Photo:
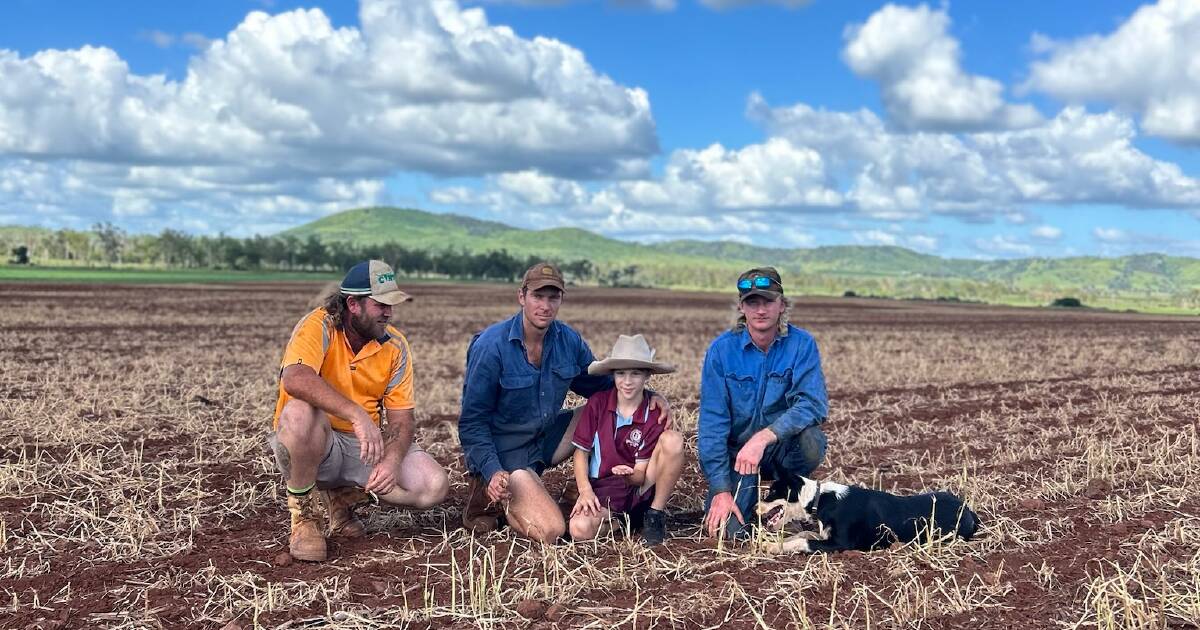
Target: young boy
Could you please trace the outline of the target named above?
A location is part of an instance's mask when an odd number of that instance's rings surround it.
[[[683,461],[683,439],[679,432],[665,429],[659,422],[657,410],[651,410],[645,387],[650,375],[674,372],[675,366],[654,361],[654,352],[641,334],[632,336],[621,335],[606,360],[592,362],[588,374],[612,374],[615,382],[614,390],[597,393],[589,399],[573,434],[572,441],[576,449],[573,462],[579,497],[571,513],[569,531],[574,541],[594,538],[602,523],[614,514],[629,514],[634,523],[644,515],[643,539],[649,547],[662,543],[665,537],[665,515],[663,511],[681,473]]]

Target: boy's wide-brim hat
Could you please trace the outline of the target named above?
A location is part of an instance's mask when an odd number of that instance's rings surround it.
[[[588,373],[592,375],[609,374],[616,370],[629,369],[644,369],[653,374],[661,374],[675,372],[677,368],[671,364],[654,361],[655,350],[649,346],[642,334],[632,336],[620,335],[608,357],[603,360],[592,362],[588,368]]]

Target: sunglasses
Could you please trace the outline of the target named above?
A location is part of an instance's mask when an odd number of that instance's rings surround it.
[[[769,289],[774,282],[771,278],[764,276],[758,276],[753,278],[745,278],[738,281],[737,286],[739,293],[744,293],[749,291],[753,288],[760,289]],[[778,285],[782,288],[781,284]]]

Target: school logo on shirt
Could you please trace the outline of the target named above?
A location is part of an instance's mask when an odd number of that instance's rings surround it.
[[[642,444],[642,434],[640,430],[635,428],[628,434],[626,441],[627,445],[633,448],[639,448]]]

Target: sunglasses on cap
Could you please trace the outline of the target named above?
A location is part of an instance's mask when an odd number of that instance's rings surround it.
[[[738,281],[737,286],[739,293],[744,293],[754,289],[769,289],[774,282],[771,278],[764,276],[758,276],[753,278],[745,278]],[[782,288],[781,283],[777,283]]]

